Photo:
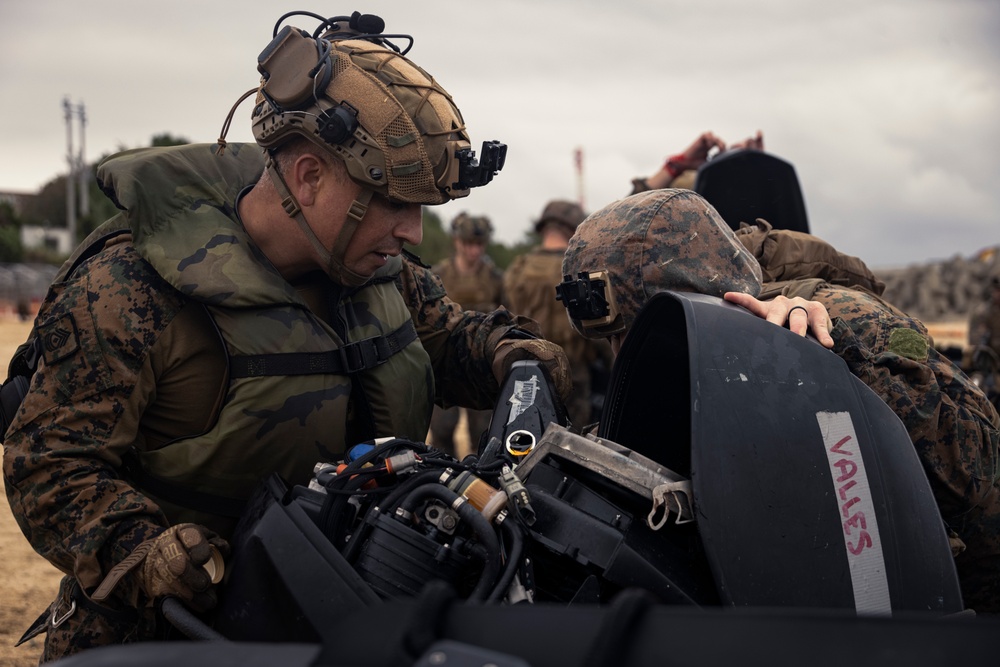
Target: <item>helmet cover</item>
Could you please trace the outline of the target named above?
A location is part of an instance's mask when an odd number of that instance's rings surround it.
[[[485,244],[489,242],[492,234],[493,229],[489,218],[485,216],[472,216],[465,212],[461,212],[451,221],[451,232],[453,237],[468,242],[479,242]]]
[[[468,194],[468,189],[459,187],[459,153],[471,147],[462,116],[449,95],[430,75],[396,51],[369,39],[314,38],[301,29],[285,26],[260,55],[258,68],[262,76],[252,117],[252,129],[257,143],[265,149],[275,149],[293,137],[303,137],[322,147],[344,162],[351,178],[361,185],[395,201],[425,204],[439,204]]]
[[[725,292],[734,291],[759,295],[761,288],[761,270],[755,258],[735,237],[729,226],[704,198],[690,190],[664,189],[644,192],[617,201],[590,215],[578,228],[565,253],[562,270],[567,277],[606,271],[610,299],[617,303],[617,314],[612,321],[593,326],[571,317],[574,328],[585,337],[597,339],[628,331],[641,307],[655,294],[664,291],[692,292],[721,297]]]
[[[568,227],[571,231],[575,231],[580,224],[586,218],[586,214],[580,205],[572,201],[558,200],[554,200],[546,204],[541,216],[535,224],[535,231],[540,232],[543,226],[550,222],[555,222]]]

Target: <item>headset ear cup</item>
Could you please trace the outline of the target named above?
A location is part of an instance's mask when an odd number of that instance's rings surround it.
[[[341,144],[354,134],[358,124],[356,114],[342,105],[338,105],[324,112],[320,118],[319,131],[320,136],[329,144]]]
[[[258,70],[263,76],[262,92],[271,104],[279,111],[297,111],[308,107],[315,102],[317,96],[325,92],[333,76],[332,46],[327,40],[314,38],[300,30],[286,26],[258,56]]]

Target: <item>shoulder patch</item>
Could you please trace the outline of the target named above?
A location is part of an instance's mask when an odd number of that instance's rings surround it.
[[[38,337],[41,342],[43,355],[47,364],[53,364],[66,358],[80,349],[78,333],[72,314],[65,314],[57,320],[38,326]]]
[[[923,361],[927,360],[929,352],[929,344],[927,338],[917,331],[906,328],[896,328],[891,331],[889,338],[888,350],[903,357],[918,361]]]

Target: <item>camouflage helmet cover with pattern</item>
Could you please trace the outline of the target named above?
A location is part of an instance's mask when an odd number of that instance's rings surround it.
[[[612,297],[616,303],[617,314],[611,322],[592,327],[571,317],[574,328],[585,337],[597,339],[628,331],[640,309],[654,294],[665,291],[685,291],[721,297],[725,292],[734,291],[759,295],[761,288],[761,270],[755,258],[735,237],[730,227],[704,198],[691,190],[663,189],[640,193],[615,202],[592,214],[579,226],[565,253],[562,269],[564,275],[575,277],[582,272],[607,272]]]
[[[473,242],[479,242],[485,244],[490,241],[493,230],[490,219],[485,216],[474,216],[470,215],[466,212],[461,212],[451,221],[451,232],[453,237],[464,241]]]
[[[549,222],[555,222],[564,225],[574,232],[587,216],[580,205],[575,202],[563,200],[553,200],[546,204],[541,216],[534,226],[536,232],[541,232],[542,227]]]
[[[351,39],[351,30],[338,32],[335,24],[320,38],[286,25],[258,57],[262,77],[252,118],[252,129],[257,143],[266,149],[274,148],[299,135],[324,148],[343,161],[351,178],[364,187],[398,201],[433,205],[467,195],[469,190],[455,187],[460,182],[457,152],[471,147],[461,113],[448,94],[429,74],[393,49],[370,39]]]

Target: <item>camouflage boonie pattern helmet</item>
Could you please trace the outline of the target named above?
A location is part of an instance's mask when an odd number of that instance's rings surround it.
[[[465,212],[461,212],[451,221],[451,230],[452,236],[461,240],[469,242],[479,242],[484,244],[488,243],[491,238],[493,229],[489,218],[485,216],[472,216]]]
[[[396,201],[425,204],[439,204],[468,194],[469,189],[458,189],[459,167],[456,151],[471,148],[464,121],[452,98],[429,74],[392,49],[366,39],[343,39],[344,33],[316,38],[297,28],[286,26],[258,57],[262,78],[252,116],[252,130],[257,143],[265,149],[275,148],[299,135],[326,149],[345,163],[350,177],[364,187]]]
[[[581,224],[566,250],[562,267],[563,274],[575,278],[582,272],[607,272],[612,296],[616,303],[617,315],[611,322],[600,326],[585,326],[578,320],[572,319],[574,328],[584,336],[595,339],[628,331],[641,307],[655,294],[664,291],[685,291],[721,297],[725,292],[734,291],[759,295],[761,288],[761,270],[755,258],[738,242],[729,226],[706,200],[692,190],[664,189],[643,192],[615,202],[592,214]]]
[[[571,231],[575,231],[580,224],[585,220],[586,214],[580,205],[574,202],[562,200],[553,200],[546,205],[539,220],[535,224],[535,231],[540,232],[545,223],[556,222],[568,227]]]

